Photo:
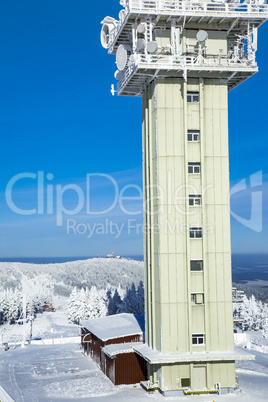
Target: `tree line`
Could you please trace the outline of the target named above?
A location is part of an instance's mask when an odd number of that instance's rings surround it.
[[[69,321],[78,323],[82,320],[103,317],[107,315],[112,315],[122,313],[129,313],[143,315],[144,313],[144,288],[143,283],[141,280],[137,288],[134,283],[124,291],[121,287],[115,288],[98,289],[94,286],[84,289],[85,288],[80,289],[74,288],[70,297],[67,312]]]

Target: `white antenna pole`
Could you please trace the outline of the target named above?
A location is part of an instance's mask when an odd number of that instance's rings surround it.
[[[110,91],[112,95],[113,97],[117,91],[114,89],[114,84],[111,85],[111,90]]]
[[[258,31],[256,27],[254,27],[253,30],[253,44],[254,50],[256,53],[257,49],[257,45],[258,35]]]

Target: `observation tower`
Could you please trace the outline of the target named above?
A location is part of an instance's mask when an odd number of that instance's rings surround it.
[[[234,349],[233,330],[229,192],[228,117],[228,92],[256,73],[258,69],[256,59],[258,27],[268,19],[268,7],[263,0],[249,0],[243,3],[238,0],[220,1],[121,0],[122,9],[117,20],[108,16],[102,21],[101,42],[110,54],[116,54],[117,69],[114,77],[118,80],[117,91],[118,96],[142,96],[143,139],[144,223],[148,229],[144,241],[146,310],[146,342],[134,350],[147,361],[149,370],[148,387],[158,387],[164,395],[187,394],[207,392],[231,392],[235,387],[235,360],[251,358],[237,353]]]

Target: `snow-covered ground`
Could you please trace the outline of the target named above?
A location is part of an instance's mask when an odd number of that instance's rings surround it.
[[[58,307],[56,312],[46,312],[38,316],[33,324],[33,338],[40,338],[40,344],[27,345],[23,348],[19,344],[11,345],[9,350],[5,352],[2,347],[0,351],[0,385],[16,402],[45,401],[112,401],[137,401],[146,402],[164,399],[159,393],[147,394],[138,384],[134,386],[123,386],[115,387],[96,366],[94,362],[88,357],[83,355],[80,348],[77,326],[68,323],[64,310],[65,299],[58,299],[53,302]],[[268,354],[255,351],[256,361],[242,362],[237,363],[237,375],[239,376],[240,390],[232,395],[217,396],[193,397],[197,401],[233,401],[244,402],[267,401],[268,389]],[[21,338],[24,330],[22,325],[0,327],[0,334],[4,327],[4,340],[13,343]],[[172,397],[167,400],[188,400],[192,397]],[[59,340],[64,343],[58,344]]]
[[[245,331],[247,332],[234,334],[235,345],[241,347],[249,349],[251,353],[253,350],[256,351],[263,353],[268,353],[268,344],[267,333],[265,338],[264,333],[264,331]]]
[[[46,313],[38,314],[32,325],[32,334],[33,344],[42,343],[42,344],[59,343],[55,341],[60,338],[65,338],[70,339],[75,337],[78,343],[78,327],[67,322],[66,313],[66,307],[68,302],[68,298],[62,298],[54,297],[53,302],[54,306],[57,310],[56,313]],[[0,330],[1,342],[5,343],[7,342],[13,348],[21,344],[25,337],[29,340],[30,328],[30,321],[28,321],[26,325],[13,325],[5,324],[0,326]]]

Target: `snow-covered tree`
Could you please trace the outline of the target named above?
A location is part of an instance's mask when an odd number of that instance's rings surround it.
[[[135,314],[144,315],[144,288],[143,283],[141,280],[139,284],[137,291],[134,283],[132,283],[131,288],[127,288],[125,294],[120,290],[121,294],[124,294],[123,301],[117,289],[115,291],[113,296],[109,299],[107,308],[108,312],[108,315],[116,314],[121,313],[130,313]]]
[[[69,303],[67,309],[67,314],[69,321],[78,323],[79,319],[79,312],[80,304],[79,293],[76,287],[75,287],[72,292],[69,299]]]
[[[267,305],[266,305],[260,301],[257,301],[253,294],[249,299],[246,295],[244,295],[242,303],[238,303],[234,304],[234,317],[244,318],[244,323],[248,325],[250,328],[263,329],[268,331],[267,323],[268,311]]]
[[[120,311],[120,307],[122,303],[122,300],[120,295],[117,289],[116,288],[112,299],[113,301],[113,312],[109,313],[111,314],[115,314],[119,312]]]
[[[138,307],[137,294],[136,290],[135,285],[133,282],[131,288],[127,288],[125,298],[124,296],[123,302],[119,305],[118,310],[118,312],[123,313],[129,313],[136,314]]]
[[[85,291],[84,287],[80,290],[74,289],[71,294],[67,310],[68,315],[68,319],[73,322],[78,322],[81,320],[85,320],[93,318],[98,318],[106,315],[107,311],[107,304],[106,291],[102,289],[98,289],[94,286],[89,290],[87,287]]]
[[[137,291],[137,309],[136,313],[140,315],[144,315],[145,302],[144,299],[144,288],[143,283],[144,282],[140,281]]]
[[[97,318],[105,316],[107,312],[107,303],[105,297],[105,291],[103,290],[99,290],[94,286],[92,286],[89,292],[88,305],[88,318]]]

